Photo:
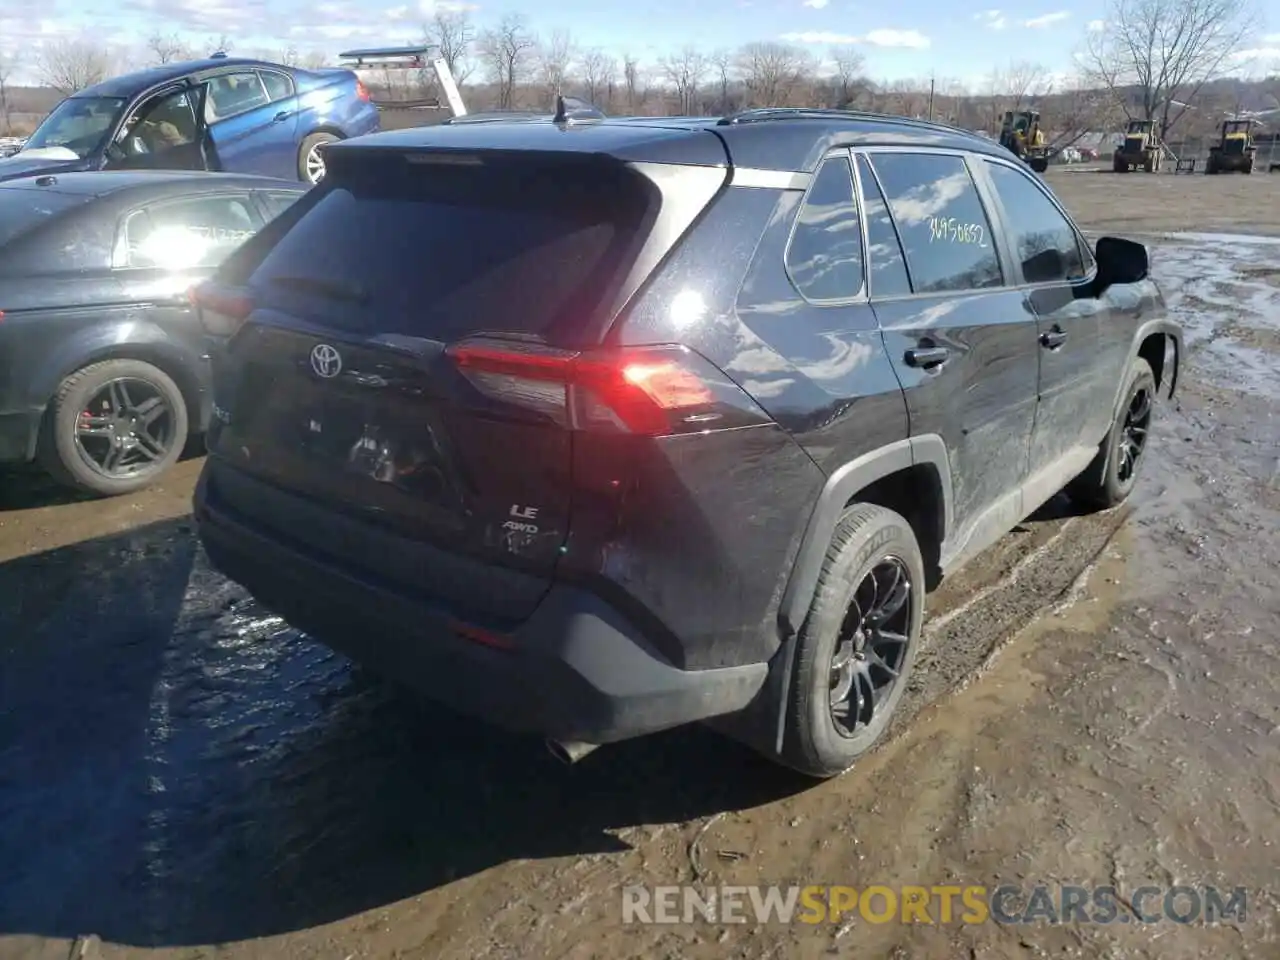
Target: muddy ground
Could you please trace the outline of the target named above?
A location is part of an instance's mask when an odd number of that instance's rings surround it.
[[[1191,345],[1180,398],[1163,407],[1143,479],[1129,507],[1081,517],[1056,500],[934,594],[914,692],[895,735],[844,777],[814,787],[697,728],[600,750],[574,769],[555,765],[538,744],[483,730],[369,678],[272,618],[205,566],[185,516],[196,460],[147,494],[108,502],[69,502],[27,475],[0,479],[0,958],[189,958],[822,957],[1280,957],[1276,888],[1280,878],[1280,381],[1280,244],[1181,234],[1239,231],[1280,237],[1280,178],[1070,174],[1050,175],[1056,190],[1091,231],[1141,234]],[[1115,885],[1122,898],[1116,924],[873,923],[857,913],[825,923],[623,925],[623,887],[686,883],[703,892],[719,884]],[[1139,923],[1131,893],[1145,885],[1247,888],[1247,916],[1224,924]]]

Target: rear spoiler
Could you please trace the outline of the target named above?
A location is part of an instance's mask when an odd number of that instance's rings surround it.
[[[340,53],[339,57],[347,68],[354,71],[365,70],[421,70],[429,65],[434,71],[455,118],[465,116],[467,112],[454,77],[447,61],[442,57],[430,58],[434,47],[430,45],[358,49]]]

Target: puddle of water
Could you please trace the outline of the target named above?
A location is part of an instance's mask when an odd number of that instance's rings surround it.
[[[1197,371],[1210,382],[1270,399],[1280,398],[1280,373],[1274,352],[1247,342],[1242,330],[1253,329],[1280,337],[1280,287],[1265,279],[1270,270],[1280,270],[1274,247],[1280,244],[1280,238],[1199,233],[1161,235],[1151,245],[1151,269],[1165,296],[1171,316],[1183,325],[1185,340]]]

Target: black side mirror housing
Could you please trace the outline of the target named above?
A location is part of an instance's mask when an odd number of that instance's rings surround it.
[[[1107,236],[1099,239],[1096,245],[1095,254],[1098,269],[1097,280],[1097,293],[1100,294],[1113,285],[1138,283],[1149,276],[1149,261],[1147,248],[1143,244],[1121,238]]]

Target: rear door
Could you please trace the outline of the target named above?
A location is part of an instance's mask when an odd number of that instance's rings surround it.
[[[1010,273],[963,153],[885,150],[868,153],[867,164],[886,202],[905,261],[911,292],[904,292],[891,244],[884,272],[886,286],[877,286],[877,270],[871,272],[871,297],[889,354],[905,392],[912,435],[937,434],[946,442],[952,475],[953,521],[944,562],[987,545],[1021,519],[1021,488],[1028,475],[1028,458],[1035,413],[1038,368],[1036,320]]]
[[[127,301],[149,304],[147,318],[178,338],[194,345],[201,339],[187,291],[213,271],[225,257],[259,229],[263,223],[248,190],[187,197],[133,208],[121,219],[112,258],[112,268]]]
[[[289,179],[297,179],[296,137],[297,105],[291,78],[282,72],[247,70],[213,77],[207,82],[206,118],[219,169],[230,172],[265,175]]]
[[[1092,292],[1093,261],[1087,247],[1062,210],[1035,178],[1021,168],[989,159],[983,162],[1025,289],[1027,300],[1036,317],[1039,342],[1039,396],[1031,454],[1032,473],[1050,467],[1080,448],[1094,448],[1108,428],[1111,408],[1099,398],[1110,397],[1120,372],[1107,360],[1111,353],[1123,360],[1126,350],[1108,351],[1105,336],[1111,309]]]
[[[639,178],[612,164],[540,167],[531,162],[490,174],[483,165],[414,166],[398,155],[326,178],[296,223],[251,271],[247,288],[257,309],[228,345],[219,375],[219,400],[229,419],[213,440],[213,453],[243,470],[352,517],[418,540],[529,572],[550,574],[564,542],[570,505],[572,433],[566,426],[566,385],[502,372],[501,363],[469,377],[445,348],[478,337],[554,363],[597,308],[624,260],[646,207]],[[396,557],[368,556],[315,529],[291,529],[286,533],[327,554],[336,550],[397,581],[408,575]],[[539,597],[492,597],[491,606],[511,616],[526,614]],[[492,585],[475,583],[448,588],[486,595]]]

